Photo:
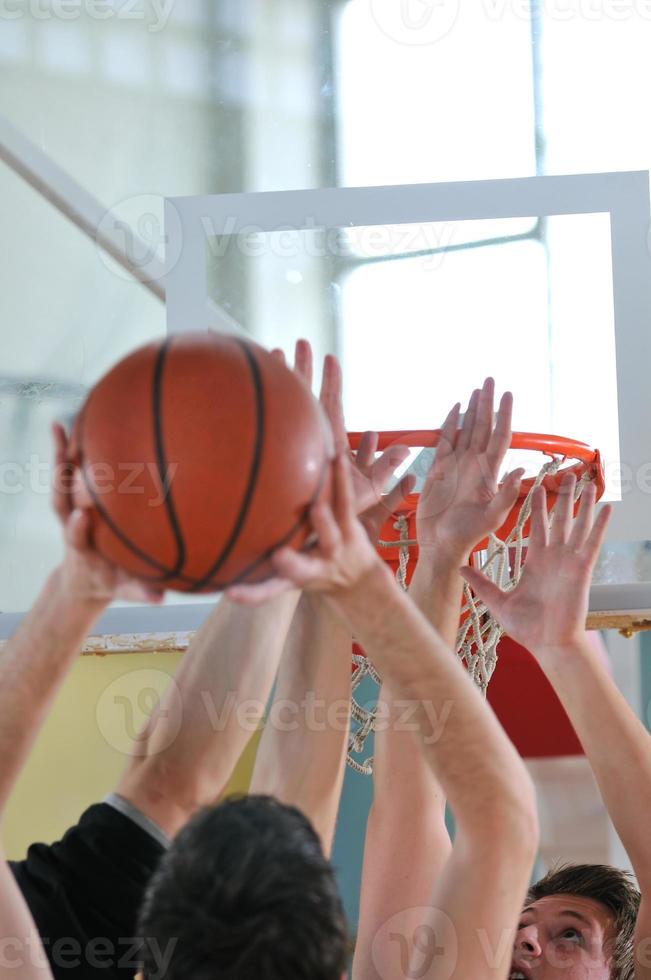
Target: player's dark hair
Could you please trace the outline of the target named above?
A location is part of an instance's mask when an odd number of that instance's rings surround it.
[[[145,937],[143,971],[145,980],[232,980],[339,980],[346,969],[347,935],[345,919],[332,868],[323,854],[318,837],[301,812],[269,797],[256,795],[236,798],[198,812],[176,837],[150,883],[141,912],[138,935]],[[156,952],[172,948],[171,957],[163,973]]]
[[[640,892],[635,886],[629,873],[608,865],[586,864],[582,865],[563,865],[553,869],[530,888],[527,897],[527,904],[531,904],[541,898],[558,894],[565,894],[592,899],[602,904],[614,916],[615,940],[609,952],[611,963],[611,980],[633,980],[635,971],[634,952],[634,934],[640,902]]]

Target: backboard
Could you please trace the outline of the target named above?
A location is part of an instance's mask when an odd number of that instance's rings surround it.
[[[608,539],[591,594],[591,625],[624,626],[651,608],[651,446],[651,389],[646,380],[651,357],[651,259],[649,253],[649,177],[646,171],[454,183],[171,198],[166,201],[168,331],[198,330],[208,325],[210,307],[217,303],[262,345],[291,349],[298,336],[310,339],[318,356],[330,349],[340,356],[344,370],[346,419],[350,429],[435,429],[455,400],[466,398],[488,373],[515,395],[514,429],[568,436],[600,448],[605,465],[607,499],[615,504]]]

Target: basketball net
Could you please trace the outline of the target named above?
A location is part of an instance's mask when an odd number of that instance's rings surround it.
[[[503,540],[493,534],[489,536],[487,550],[473,553],[472,563],[491,581],[504,591],[511,591],[521,579],[526,549],[525,528],[530,517],[533,492],[548,477],[557,474],[566,457],[554,457],[544,464],[532,483],[522,502],[513,528]],[[456,655],[464,664],[471,678],[485,696],[497,662],[497,646],[505,631],[467,584],[464,588],[460,622],[456,642]],[[351,732],[349,737],[347,761],[351,768],[365,776],[373,773],[373,759],[371,755],[360,763],[352,754],[363,755],[368,736],[374,731],[377,711],[377,700],[371,708],[367,708],[358,702],[355,693],[364,679],[371,679],[379,688],[382,679],[370,660],[362,654],[353,652],[352,694],[351,703]],[[403,589],[407,590],[407,572],[412,550],[417,546],[417,541],[409,538],[408,520],[404,514],[396,515],[394,528],[399,534],[399,561],[395,579]],[[579,500],[584,488],[595,477],[587,468],[577,480],[575,491],[575,503]],[[379,548],[396,547],[396,541],[387,542],[379,540]],[[548,513],[548,523],[551,528],[554,512]]]

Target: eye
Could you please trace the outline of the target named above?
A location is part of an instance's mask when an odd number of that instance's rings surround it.
[[[575,942],[579,943],[583,941],[583,936],[576,928],[568,927],[561,932],[558,938],[566,941]]]

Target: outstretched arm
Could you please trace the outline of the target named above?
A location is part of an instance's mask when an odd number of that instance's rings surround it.
[[[4,855],[0,849],[0,943],[2,950],[2,956],[0,960],[0,978],[20,980],[51,980],[52,976],[40,938],[28,908],[8,866]]]
[[[502,524],[517,495],[520,472],[513,473],[499,489],[497,481],[504,455],[510,444],[512,399],[508,392],[502,400],[494,426],[493,421],[494,382],[489,377],[481,390],[474,391],[460,430],[458,404],[453,407],[443,425],[435,460],[421,492],[417,513],[418,561],[408,593],[452,652],[455,646],[464,584],[459,569],[466,563],[473,546]],[[373,957],[396,958],[400,952],[379,927],[401,909],[426,905],[450,855],[451,844],[445,823],[445,795],[412,734],[401,725],[402,710],[388,683],[384,683],[381,696],[390,714],[390,724],[382,725],[375,738],[374,797],[367,828],[360,910],[360,924],[355,954],[355,978],[374,977]]]
[[[350,719],[351,631],[319,595],[304,593],[292,624],[276,685],[275,698],[259,748],[251,786],[251,792],[268,793],[297,806],[308,816],[321,838],[325,854],[331,851],[343,779]],[[355,507],[363,510],[368,532],[374,535],[386,509],[395,508],[409,487],[403,484],[382,498],[381,492],[388,476],[409,452],[405,447],[394,447],[375,461],[377,435],[366,432],[356,460],[355,474]],[[343,417],[341,369],[336,359],[328,355],[324,363],[320,400],[331,424],[337,452],[347,451],[347,435]]]
[[[36,601],[0,655],[0,810],[4,806],[57,691],[80,650],[84,639],[96,619],[112,599],[118,595],[140,601],[160,601],[161,596],[136,582],[106,562],[90,547],[88,513],[73,508],[72,487],[73,470],[67,459],[67,444],[62,428],[55,425],[55,473],[53,506],[63,526],[65,541],[64,561],[49,576]]]
[[[556,691],[578,735],[599,784],[606,807],[632,863],[642,895],[636,935],[638,943],[651,937],[651,847],[645,822],[641,817],[651,805],[651,737],[616,687],[595,648],[588,641],[585,630],[591,576],[604,536],[610,508],[605,506],[594,519],[595,491],[593,483],[585,487],[577,518],[573,517],[575,479],[569,476],[564,480],[549,531],[544,490],[537,491],[533,503],[531,532],[526,562],[520,583],[507,595],[472,569],[465,570],[466,578],[512,637],[532,651]],[[636,962],[635,980],[648,980],[651,974],[645,957]]]
[[[84,639],[96,618],[116,595],[143,601],[157,601],[161,598],[109,565],[90,548],[88,514],[73,508],[72,485],[73,471],[68,461],[65,435],[60,426],[55,426],[55,474],[53,504],[65,532],[65,556],[63,562],[48,578],[36,601],[0,655],[0,820],[11,791],[62,681],[78,655]],[[0,851],[0,922],[2,926],[3,954],[0,975],[32,980],[52,976],[30,914],[3,856]]]
[[[318,595],[303,594],[294,618],[279,671],[274,697],[256,759],[250,791],[272,795],[284,802],[298,807],[309,819],[320,837],[324,853],[329,854],[332,846],[344,772],[350,711],[351,632]]]
[[[116,790],[172,836],[199,807],[218,799],[251,735],[262,721],[299,594],[289,583],[277,579],[257,585],[232,587],[194,640],[173,681],[135,747],[134,757]],[[272,722],[264,731],[253,787],[300,805],[317,824],[325,844],[332,838],[342,775],[345,725],[322,733],[308,729],[303,721],[301,704],[309,691],[328,706],[348,696],[350,671],[341,650],[350,645],[346,629],[332,627],[332,615],[320,612],[315,605],[303,603],[296,628],[304,632],[299,642],[290,642],[276,688],[276,701],[288,701],[299,706],[296,729]],[[341,378],[337,360],[329,356],[325,361],[321,399],[337,442],[347,439],[341,412]],[[408,451],[393,450],[372,466],[368,474],[357,472],[356,506],[373,511],[375,482],[380,488]],[[294,369],[310,388],[312,377],[312,352],[306,340],[297,342]],[[301,643],[311,643],[310,655],[301,661]],[[321,761],[318,767],[312,765],[317,752]],[[283,359],[282,351],[273,351],[275,357]]]
[[[276,674],[285,640],[298,600],[298,591],[289,591],[275,597],[259,609],[243,607],[224,599],[218,603],[193,640],[164,695],[134,745],[132,757],[115,791],[135,806],[172,838],[200,807],[218,801],[242,752],[261,723]]]
[[[315,507],[313,518],[321,553],[311,556],[282,551],[276,558],[276,568],[303,588],[323,591],[347,621],[397,696],[409,703],[414,736],[430,767],[452,804],[458,827],[452,854],[430,897],[427,909],[408,910],[386,925],[387,939],[410,954],[423,932],[436,940],[421,976],[506,978],[510,963],[510,945],[536,851],[537,827],[533,790],[523,764],[465,671],[407,596],[402,593],[376,555],[354,514],[346,458],[337,458],[334,516],[327,507]],[[383,959],[374,959],[375,976],[383,976],[386,965]]]

